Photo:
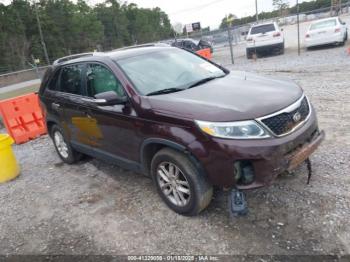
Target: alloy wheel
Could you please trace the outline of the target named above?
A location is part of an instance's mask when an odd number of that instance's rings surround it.
[[[63,135],[58,131],[57,130],[54,134],[54,142],[56,146],[57,150],[59,153],[63,158],[68,158],[69,154],[68,147],[65,141],[64,140]]]
[[[191,195],[189,182],[187,180],[180,168],[174,164],[169,162],[163,162],[158,165],[157,172],[157,181],[162,192],[167,199],[173,204],[180,207],[186,206],[189,203]]]

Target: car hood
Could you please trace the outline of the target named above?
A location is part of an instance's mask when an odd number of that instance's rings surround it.
[[[291,81],[278,79],[274,79],[245,72],[235,71],[222,78],[215,79],[204,84],[179,92],[147,97],[155,114],[171,115],[183,118],[210,121],[232,121],[252,119],[273,113],[286,107],[299,99],[302,95],[303,91],[298,85]]]

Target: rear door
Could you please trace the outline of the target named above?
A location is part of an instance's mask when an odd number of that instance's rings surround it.
[[[59,93],[60,99],[58,103],[59,108],[63,109],[64,118],[63,127],[65,129],[70,141],[74,144],[77,143],[87,145],[91,145],[92,138],[90,136],[96,135],[91,129],[89,117],[83,109],[85,105],[84,96],[84,84],[83,74],[86,70],[85,63],[78,63],[65,66],[61,69],[59,81]]]

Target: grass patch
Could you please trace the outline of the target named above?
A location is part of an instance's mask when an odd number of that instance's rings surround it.
[[[9,98],[13,98],[17,96],[31,93],[36,92],[39,90],[40,84],[35,84],[33,85],[27,86],[23,88],[14,90],[13,91],[9,91],[4,93],[0,93],[0,100],[8,99]]]

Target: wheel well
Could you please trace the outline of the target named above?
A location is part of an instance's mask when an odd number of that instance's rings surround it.
[[[53,121],[47,121],[46,125],[47,125],[48,134],[51,136],[51,132],[52,128],[56,123]]]
[[[178,151],[179,152],[183,153],[188,156],[190,160],[195,166],[202,175],[206,176],[206,173],[203,167],[196,157],[186,150],[181,145],[177,146],[176,144],[157,142],[151,142],[153,143],[146,144],[142,149],[141,163],[142,163],[144,170],[146,174],[150,174],[151,167],[151,163],[154,156],[157,152],[164,148],[170,148]]]
[[[151,163],[154,156],[157,152],[166,147],[167,147],[166,145],[158,143],[152,143],[147,145],[143,148],[142,157],[142,161],[144,169],[147,173],[148,174],[149,174],[151,167]]]

